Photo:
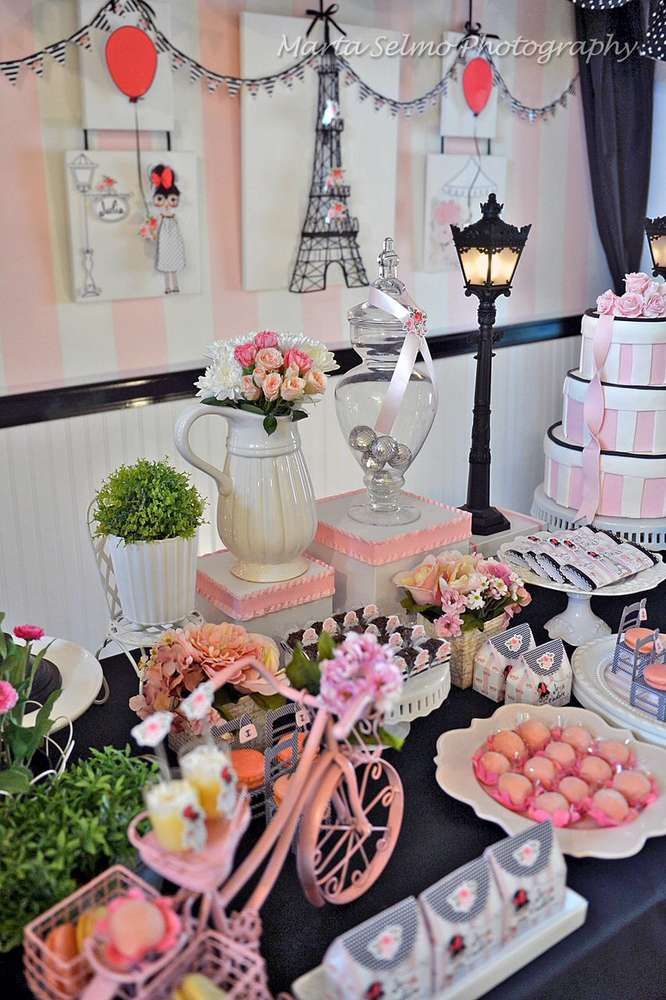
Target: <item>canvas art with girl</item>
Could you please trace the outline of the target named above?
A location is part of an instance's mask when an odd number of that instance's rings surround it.
[[[185,247],[176,214],[180,199],[180,191],[176,184],[176,173],[170,166],[159,164],[150,170],[150,182],[152,186],[152,203],[159,212],[159,217],[149,218],[141,229],[141,235],[155,241],[155,269],[164,276],[166,294],[179,293],[178,274],[185,268],[186,262]]]

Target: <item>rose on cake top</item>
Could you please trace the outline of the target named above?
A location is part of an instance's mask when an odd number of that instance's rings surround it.
[[[610,315],[626,318],[666,318],[666,283],[653,281],[645,272],[633,272],[625,276],[625,291],[623,295],[618,295],[610,288],[597,298],[597,312],[601,315]]]

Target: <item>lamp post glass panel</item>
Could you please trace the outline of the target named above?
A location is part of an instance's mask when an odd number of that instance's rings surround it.
[[[653,276],[660,276],[666,278],[666,216],[651,219],[647,218],[645,221],[645,228],[653,266]]]
[[[474,534],[489,535],[508,529],[511,525],[501,512],[490,505],[490,410],[493,344],[498,335],[494,333],[496,314],[495,300],[501,295],[509,295],[514,275],[531,226],[527,225],[519,229],[501,219],[502,205],[498,203],[495,194],[491,193],[486,203],[481,206],[482,218],[462,229],[452,224],[452,235],[464,279],[466,296],[476,295],[479,300],[478,313],[479,331],[471,448],[469,458],[467,501],[463,508],[472,513],[472,530]]]

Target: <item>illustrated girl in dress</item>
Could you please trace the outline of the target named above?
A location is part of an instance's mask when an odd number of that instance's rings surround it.
[[[165,285],[165,294],[176,293],[180,291],[178,284],[178,273],[185,268],[186,261],[184,244],[175,212],[179,204],[180,192],[175,182],[175,173],[171,167],[161,164],[152,169],[150,178],[153,189],[152,203],[159,210],[160,218],[156,240],[155,268],[164,275]]]

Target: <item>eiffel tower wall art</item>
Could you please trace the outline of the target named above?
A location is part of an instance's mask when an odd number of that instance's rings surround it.
[[[305,293],[336,285],[355,289],[368,283],[364,264],[374,264],[377,246],[394,226],[396,194],[397,122],[386,110],[375,112],[372,100],[360,101],[357,88],[345,86],[344,73],[339,74],[332,49],[322,55],[317,68],[305,68],[303,81],[292,84],[296,94],[279,83],[271,94],[242,95],[242,237],[243,287],[247,290],[281,290]],[[241,16],[241,74],[258,77],[269,68],[296,61],[297,51],[286,47],[305,38],[311,19],[246,13]],[[391,96],[399,96],[400,57],[345,56],[370,85]],[[379,35],[398,42],[401,36],[380,27],[364,28],[340,23],[348,38],[371,47]],[[321,26],[316,24],[307,42],[321,43],[325,37]]]

